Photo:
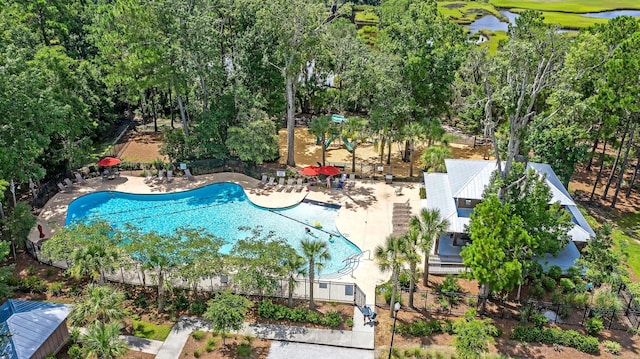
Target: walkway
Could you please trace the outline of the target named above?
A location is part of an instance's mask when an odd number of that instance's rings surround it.
[[[353,348],[363,350],[370,353],[373,359],[374,339],[374,325],[363,325],[364,318],[358,308],[354,307],[354,326],[351,331],[318,329],[270,324],[245,323],[242,329],[235,334],[250,335],[258,338],[279,341],[311,344],[347,348]],[[181,317],[179,321],[175,324],[156,356],[156,359],[172,359],[179,358],[186,342],[192,332],[197,330],[212,331],[207,321],[201,318]],[[289,358],[289,356],[280,356],[276,357],[270,355],[269,358]],[[272,346],[277,344],[272,342]]]

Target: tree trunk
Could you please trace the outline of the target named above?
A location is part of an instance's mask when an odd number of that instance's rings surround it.
[[[387,151],[387,159],[386,164],[389,165],[391,164],[391,155],[392,145],[392,141],[388,141],[387,146],[388,146]]]
[[[187,121],[184,108],[180,94],[177,88],[177,86],[175,89],[179,107],[181,118],[182,119],[184,132],[186,137],[189,137],[189,130]]]
[[[158,312],[161,313],[164,311],[165,292],[164,287],[164,275],[162,270],[160,270],[158,274]]]
[[[293,304],[293,294],[295,282],[296,281],[292,278],[289,279],[288,292],[288,304],[289,308],[292,308]]]
[[[326,156],[326,140],[324,133],[321,137],[322,158],[322,166],[325,166]]]
[[[392,290],[392,294],[391,296],[389,306],[390,304],[390,311],[389,309],[390,314],[390,318],[394,318],[394,306],[396,299],[397,288],[398,274],[398,270],[394,268],[392,275],[392,286],[393,286]]]
[[[403,156],[403,162],[408,162],[410,161],[409,157],[410,157],[411,150],[410,145],[410,141],[405,141],[405,144]]]
[[[291,166],[295,166],[295,156],[294,149],[295,134],[294,129],[295,125],[294,110],[294,94],[295,90],[292,76],[288,74],[285,74],[286,78],[286,99],[287,129],[287,165]]]
[[[356,145],[355,147],[352,143],[352,150],[353,148],[352,155],[352,173],[355,173],[356,169]]]
[[[601,177],[603,171],[604,165],[604,161],[606,150],[607,145],[607,141],[605,140],[603,145],[603,149],[600,155],[599,164],[600,162],[600,167],[596,178],[594,182],[594,183],[590,197],[589,202],[592,203],[595,192],[596,189]]]
[[[429,266],[430,248],[426,251],[425,252],[425,256],[423,276],[423,286],[427,287],[428,286]]]
[[[415,264],[410,267],[410,274],[409,280],[410,278],[409,287],[409,300],[408,304],[410,308],[414,308],[414,296],[415,278],[416,266]]]
[[[315,262],[312,258],[309,262],[309,274],[310,288],[309,292],[310,300],[310,309],[313,310],[315,309],[314,296],[313,297],[314,291],[315,270]]]
[[[409,167],[410,165],[409,172],[409,177],[412,178],[413,176],[413,143],[411,142],[409,142],[410,149],[409,152]]]
[[[152,89],[151,96],[152,113],[154,125],[154,132],[158,132],[157,115],[157,113],[155,101],[155,96],[156,94],[155,89]]]
[[[611,208],[615,208],[617,201],[619,193],[624,177],[627,165],[628,157],[630,150],[632,142],[633,142],[634,134],[637,128],[637,123],[634,124],[628,139],[623,160],[621,166],[617,183],[616,188],[613,199],[612,198]]]
[[[484,315],[486,311],[486,304],[490,291],[490,286],[487,284],[482,284],[480,289],[480,293],[479,294],[481,298],[481,306],[480,315]]]
[[[624,143],[629,129],[630,121],[630,116],[625,126],[625,128],[615,160],[609,177],[604,191],[602,197],[603,200],[606,200],[607,195],[612,181],[615,174]]]
[[[590,172],[591,170],[592,165],[594,156],[597,149],[597,147],[599,144],[599,138],[596,138],[594,142],[588,163],[585,170]]]
[[[174,123],[175,119],[175,115],[174,110],[172,99],[172,90],[173,89],[169,88],[169,104],[171,120],[171,129],[174,129],[175,127]]]
[[[635,167],[634,173],[628,188],[626,192],[626,198],[630,198],[631,192],[635,184],[637,177],[638,171],[640,167],[640,151],[639,153],[637,148],[636,150],[637,154],[637,161]]]

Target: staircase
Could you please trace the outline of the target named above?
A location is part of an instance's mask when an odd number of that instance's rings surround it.
[[[409,224],[409,220],[411,217],[411,207],[408,200],[407,202],[393,203],[392,222],[393,229],[392,230],[392,236],[396,237],[401,236],[407,233]]]

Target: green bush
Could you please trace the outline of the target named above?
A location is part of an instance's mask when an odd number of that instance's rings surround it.
[[[325,314],[323,321],[323,325],[330,327],[336,327],[340,326],[341,322],[341,317],[339,313],[337,312],[330,311]]]
[[[206,312],[207,306],[206,302],[200,299],[196,299],[190,306],[190,310],[193,314],[197,316],[201,316]]]
[[[577,349],[578,350],[590,354],[597,354],[599,351],[599,344],[597,338],[583,335],[573,330],[564,331],[558,328],[553,328],[541,329],[533,327],[523,326],[517,325],[513,330],[509,339],[527,342],[534,342],[552,345],[556,344]]]
[[[189,308],[190,304],[188,300],[184,295],[180,294],[173,303],[174,308],[178,310],[185,310]]]
[[[320,324],[322,323],[322,319],[321,315],[317,312],[312,311],[308,311],[306,321],[310,323],[316,324]]]
[[[74,344],[70,346],[67,352],[68,356],[72,359],[78,359],[82,358],[82,354],[83,354],[82,350],[78,344]]]
[[[567,278],[561,278],[559,284],[562,289],[564,293],[573,293],[576,287],[574,283],[571,279]]]
[[[572,278],[575,282],[575,279],[582,278],[582,271],[579,267],[573,266],[571,267],[569,267],[566,271],[566,275],[570,278]]]
[[[193,354],[195,358],[199,358],[202,354],[202,350],[200,349],[195,349],[193,353]]]
[[[295,308],[290,312],[289,317],[290,321],[298,322],[305,322],[307,318],[307,314],[308,310],[304,308]]]
[[[452,275],[449,274],[441,284],[437,284],[435,287],[436,291],[443,293],[459,293],[461,292],[461,288],[459,284],[458,283],[457,278]]]
[[[547,276],[544,276],[541,281],[543,286],[547,292],[550,292],[554,290],[557,284],[556,280],[551,277]]]
[[[396,327],[396,332],[403,335],[408,335],[420,337],[438,333],[444,333],[442,322],[433,318],[432,320],[428,321],[418,321],[412,322],[408,324],[401,324]]]
[[[141,293],[140,292],[134,301],[135,306],[140,309],[144,309],[149,307],[149,304],[147,299],[145,295]]]
[[[28,276],[28,277],[21,279],[19,282],[18,288],[23,291],[27,291],[33,293],[45,293],[48,288],[47,284],[45,280],[36,276]]]
[[[249,358],[252,356],[253,350],[250,344],[244,343],[243,343],[238,346],[237,351],[237,355],[240,357],[245,358]]]
[[[424,187],[420,187],[419,191],[419,195],[420,199],[426,199],[426,188]]]
[[[545,293],[545,289],[543,287],[540,283],[536,283],[536,284],[530,287],[529,292],[530,296],[535,297],[533,298],[539,299],[543,297]]]
[[[555,265],[554,265],[548,268],[547,275],[552,278],[556,280],[560,279],[560,278],[562,274],[562,270],[559,266]]]
[[[354,323],[352,318],[347,318],[345,321],[345,325],[348,327],[353,327]]]
[[[201,330],[197,330],[193,332],[191,334],[194,339],[198,341],[202,340],[205,336],[207,334],[203,331]]]
[[[548,318],[542,314],[538,313],[534,313],[531,317],[531,320],[533,324],[536,328],[541,329],[547,324],[548,320]]]
[[[57,296],[61,294],[63,290],[65,283],[63,282],[53,282],[49,284],[49,293],[53,296]]]
[[[605,351],[614,355],[618,355],[619,354],[621,349],[621,345],[615,341],[605,340],[603,343],[604,349]]]
[[[587,333],[593,336],[597,336],[604,328],[603,322],[601,318],[597,317],[593,317],[593,318],[588,319],[585,324],[585,329]]]
[[[582,292],[580,293],[576,293],[571,299],[571,304],[575,305],[576,306],[585,307],[589,302],[590,298],[590,294],[586,292]]]

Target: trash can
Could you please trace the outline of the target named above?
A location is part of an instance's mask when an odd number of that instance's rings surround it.
[[[389,173],[384,176],[386,184],[392,184],[393,176],[393,175]]]

